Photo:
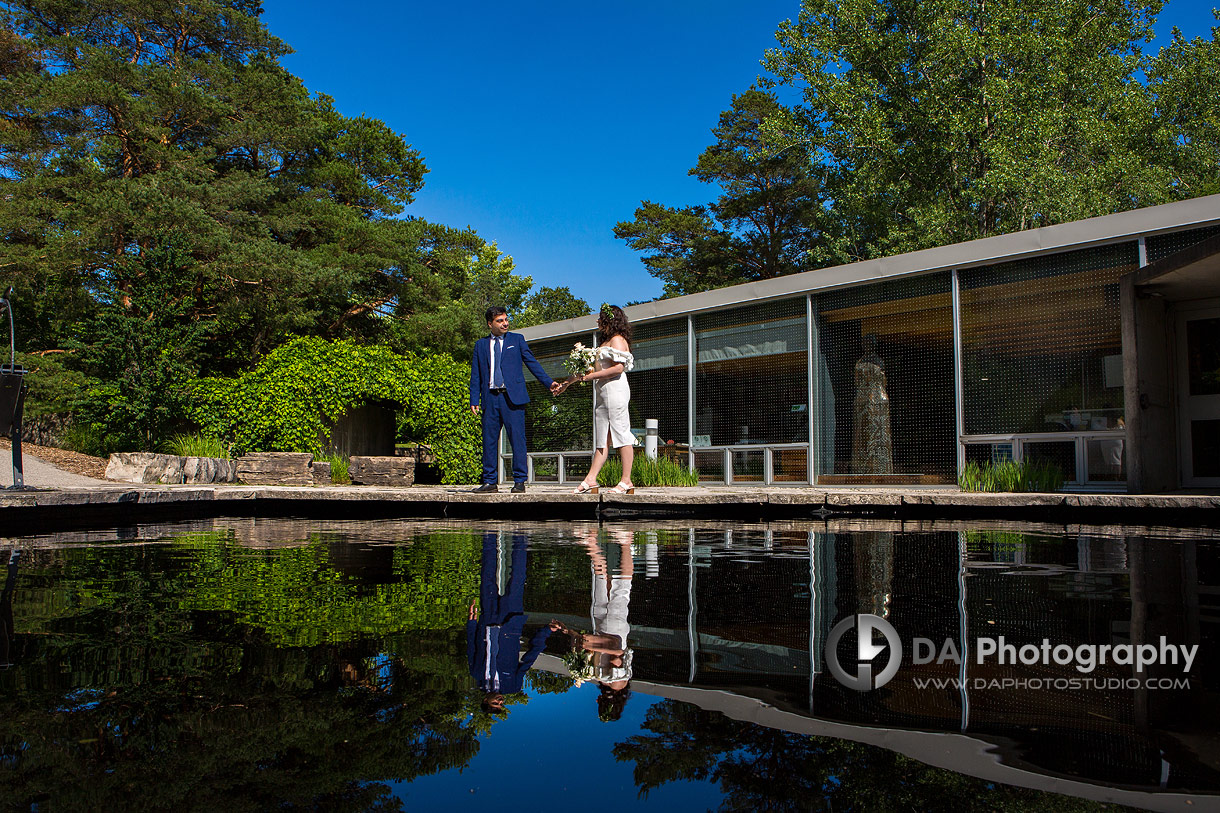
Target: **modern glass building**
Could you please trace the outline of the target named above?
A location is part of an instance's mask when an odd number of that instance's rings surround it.
[[[659,420],[661,453],[697,469],[701,482],[733,484],[860,485],[952,484],[967,461],[1042,460],[1058,463],[1075,489],[1150,491],[1186,487],[1220,488],[1220,199],[1217,195],[627,307],[634,329],[631,415],[641,439],[647,418]],[[575,482],[584,473],[592,445],[592,388],[577,388],[555,400],[533,381],[527,425],[534,482]],[[536,356],[555,378],[574,342],[595,343],[594,315],[523,329]]]

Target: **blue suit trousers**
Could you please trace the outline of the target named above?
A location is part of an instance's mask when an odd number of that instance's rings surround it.
[[[482,404],[483,458],[482,483],[497,483],[497,466],[498,444],[501,427],[506,429],[512,452],[512,471],[514,483],[524,483],[528,477],[525,429],[525,405],[514,405],[503,392],[490,392]]]

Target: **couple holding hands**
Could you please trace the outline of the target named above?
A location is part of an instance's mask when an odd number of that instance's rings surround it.
[[[525,406],[529,401],[524,378],[523,365],[556,397],[576,382],[593,382],[595,386],[593,434],[595,447],[589,471],[573,493],[597,493],[596,478],[612,447],[619,450],[624,477],[610,492],[615,493],[635,493],[630,477],[634,455],[635,438],[631,431],[628,409],[630,392],[626,374],[635,365],[630,349],[631,329],[622,308],[604,303],[598,315],[598,340],[597,355],[593,370],[558,382],[551,379],[533,355],[522,334],[509,332],[509,320],[505,307],[493,306],[485,313],[490,335],[476,341],[471,362],[470,407],[473,414],[481,414],[483,444],[481,485],[473,491],[480,493],[497,492],[497,444],[502,426],[506,430],[512,450],[513,493],[523,493],[528,474],[525,435]]]

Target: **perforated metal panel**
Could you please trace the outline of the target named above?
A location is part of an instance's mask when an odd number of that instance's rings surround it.
[[[1147,237],[1145,242],[1147,260],[1150,264],[1216,235],[1220,233],[1220,227],[1213,226]]]
[[[696,364],[695,433],[714,445],[806,442],[808,437],[807,336],[805,299],[799,298],[695,316]]]
[[[676,445],[688,443],[688,352],[687,322],[684,318],[635,326],[631,347],[635,362],[634,369],[628,375],[632,395],[630,409],[632,427],[644,429],[646,419],[655,418],[659,423],[659,440],[662,445],[672,440]]]
[[[1119,278],[1137,267],[1137,244],[1125,243],[959,272],[963,361],[964,418],[966,434],[1065,431],[1115,428],[1124,413],[1121,349]]]
[[[575,385],[556,398],[526,371],[527,387],[531,400],[526,411],[526,432],[528,448],[532,452],[592,450],[592,385]],[[587,333],[561,338],[530,342],[530,348],[549,376],[559,381],[568,375],[561,364],[577,341],[588,346],[592,344],[592,337]],[[555,462],[551,462],[545,476],[553,478]]]
[[[814,296],[818,354],[815,360],[815,418],[817,430],[819,475],[867,476],[879,479],[896,475],[920,476],[939,481],[951,481],[956,477],[951,281],[946,272],[916,278],[856,287]]]

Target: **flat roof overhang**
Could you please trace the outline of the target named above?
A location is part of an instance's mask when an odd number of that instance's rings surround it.
[[[937,271],[968,268],[1034,257],[1069,250],[1109,244],[1141,237],[1220,223],[1220,195],[1213,195],[1130,211],[817,270],[733,286],[695,294],[634,305],[625,309],[630,321],[639,323],[772,299],[801,295],[815,291]],[[520,331],[529,341],[596,330],[596,315],[590,315],[524,328]]]
[[[1132,276],[1134,285],[1145,293],[1162,296],[1165,300],[1173,302],[1187,300],[1220,298],[1220,236],[1216,236],[1164,258],[1134,272]]]

